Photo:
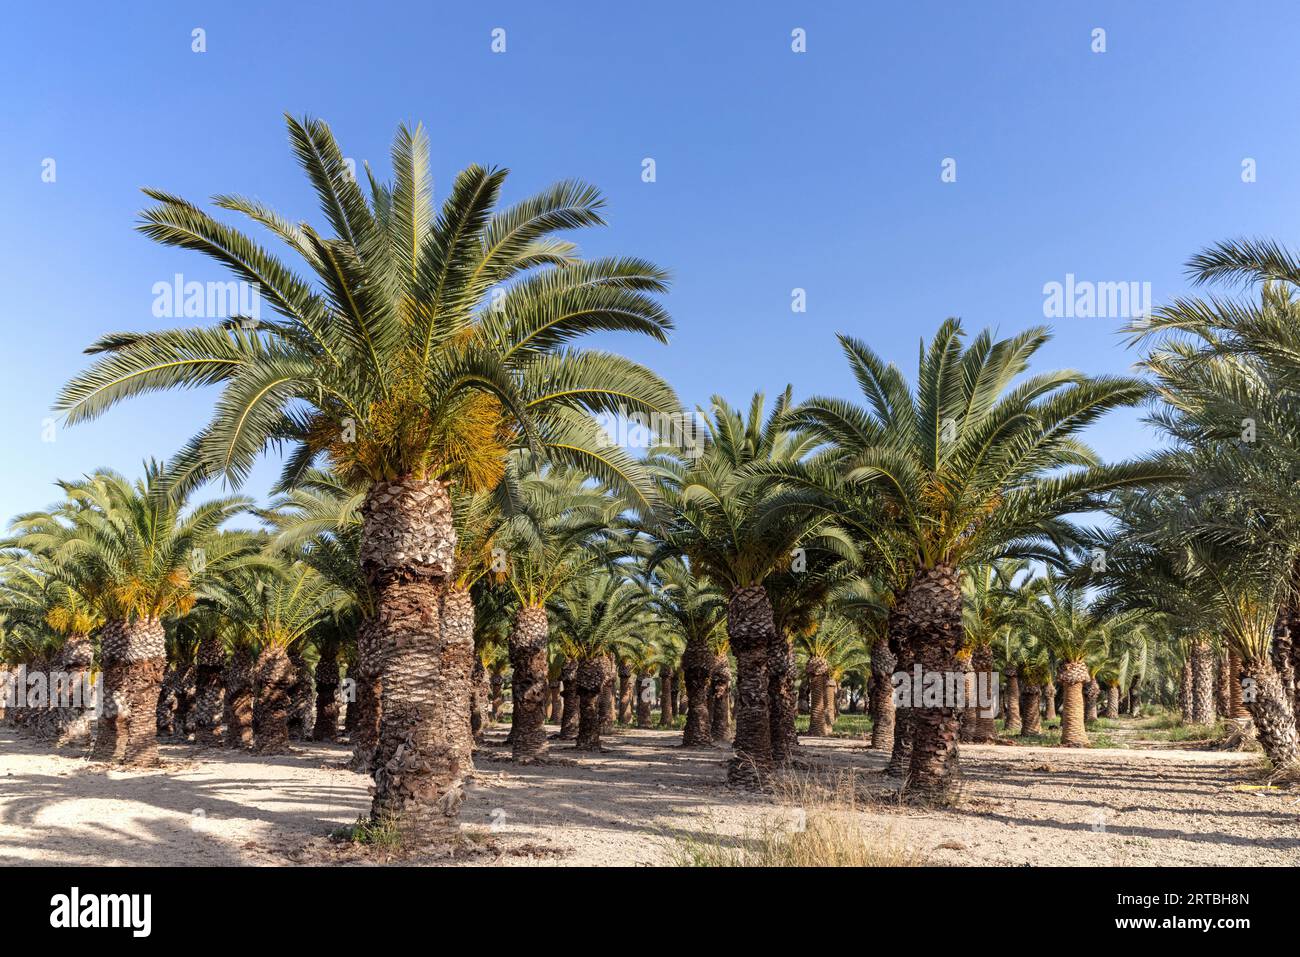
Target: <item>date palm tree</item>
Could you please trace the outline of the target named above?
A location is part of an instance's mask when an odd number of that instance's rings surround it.
[[[316,629],[333,627],[330,617],[342,612],[346,606],[346,596],[304,562],[294,562],[286,567],[227,576],[218,598],[224,615],[237,623],[250,635],[257,652],[255,671],[254,737],[256,750],[265,754],[285,753],[289,747],[289,720],[294,674],[290,659],[291,651],[309,641]]]
[[[770,718],[769,679],[773,657],[784,663],[789,653],[788,639],[777,630],[767,584],[769,577],[797,561],[796,548],[852,548],[833,527],[829,512],[811,513],[806,507],[818,494],[792,488],[760,466],[798,463],[812,443],[781,425],[791,399],[788,388],[765,417],[763,394],[755,394],[746,413],[731,408],[720,396],[713,398],[700,454],[690,459],[656,453],[649,461],[658,471],[664,504],[658,530],[660,543],[650,561],[650,567],[671,556],[684,556],[695,574],[707,577],[727,594],[727,629],[731,650],[736,659],[738,692],[735,719],[734,755],[727,770],[729,783],[755,788],[765,781],[773,764],[773,733]]]
[[[645,626],[646,593],[638,584],[617,570],[595,569],[571,579],[549,599],[547,606],[566,655],[577,662],[576,680],[579,699],[579,727],[574,749],[582,751],[601,751],[602,722],[599,712],[599,700],[611,679],[611,656]]]
[[[319,199],[329,232],[287,219],[256,200],[225,194],[213,202],[264,227],[303,261],[312,276],[304,279],[261,245],[176,195],[153,189],[140,230],[160,243],[203,252],[255,287],[276,317],[193,328],[107,335],[90,347],[96,362],[64,388],[56,404],[70,424],[92,418],[124,399],[146,392],[209,385],[224,387],[213,418],[182,454],[194,480],[218,474],[237,485],[269,444],[290,445],[282,485],[288,487],[324,456],[344,480],[365,487],[360,564],[375,595],[378,640],[387,650],[380,751],[396,756],[377,769],[372,817],[397,822],[398,832],[430,839],[451,836],[464,774],[441,712],[468,713],[468,675],[448,674],[447,668],[471,667],[472,653],[445,655],[439,614],[456,552],[450,487],[483,491],[500,481],[509,448],[521,443],[618,484],[637,464],[605,441],[591,414],[622,410],[671,415],[678,405],[666,383],[635,362],[609,353],[565,347],[576,337],[599,330],[628,331],[664,341],[672,323],[655,296],[667,287],[663,270],[635,257],[580,260],[556,232],[601,224],[602,197],[592,186],[567,180],[502,211],[496,208],[508,171],[471,165],[456,177],[439,212],[433,206],[427,139],[422,128],[399,128],[392,150],[393,182],[382,183],[367,169],[365,194],[325,122],[289,119],[292,148]]]
[[[106,702],[93,756],[148,766],[158,762],[156,710],[166,663],[165,620],[191,611],[206,581],[212,581],[249,559],[257,546],[248,536],[220,534],[220,525],[252,505],[246,498],[230,497],[207,501],[190,508],[187,495],[161,463],[149,462],[143,478],[133,483],[113,472],[101,472],[81,481],[60,483],[69,500],[45,512],[18,516],[13,525],[12,546],[45,556],[60,581],[80,594],[104,622],[99,634]]]
[[[922,345],[915,387],[863,342],[840,335],[841,345],[868,404],[860,406],[835,398],[811,398],[792,413],[790,421],[834,448],[822,461],[823,470],[842,477],[836,487],[849,509],[866,499],[860,524],[883,543],[882,552],[908,555],[909,578],[893,609],[914,663],[927,672],[953,673],[963,639],[960,567],[1016,554],[1035,555],[1049,539],[1065,533],[1062,517],[1097,507],[1106,491],[1163,477],[1162,468],[1150,462],[1105,466],[1078,438],[1080,432],[1110,410],[1136,403],[1147,391],[1139,380],[1057,371],[1025,376],[1032,356],[1050,339],[1047,330],[1036,327],[1001,341],[985,330],[966,345],[959,320],[946,320],[928,346]],[[944,800],[958,778],[956,709],[945,707],[911,709],[914,731],[908,777],[908,789],[921,800]]]
[[[685,645],[682,658],[687,694],[687,711],[682,743],[684,747],[710,746],[714,741],[710,713],[710,687],[716,659],[712,644],[714,633],[723,626],[726,604],[724,596],[713,584],[696,576],[686,561],[680,558],[671,558],[657,564],[643,587],[647,590],[650,611],[658,617],[664,629],[677,635]]]

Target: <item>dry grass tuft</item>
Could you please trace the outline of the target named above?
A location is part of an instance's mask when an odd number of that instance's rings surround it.
[[[673,863],[679,866],[708,867],[888,867],[919,866],[925,861],[889,836],[869,831],[858,812],[865,807],[900,801],[897,792],[869,787],[862,771],[827,769],[808,773],[789,772],[774,776],[771,791],[776,802],[789,810],[785,814],[773,815],[739,837],[699,833],[678,840]]]

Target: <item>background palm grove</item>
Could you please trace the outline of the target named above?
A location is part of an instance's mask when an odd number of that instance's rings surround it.
[[[335,839],[410,853],[460,853],[471,843],[459,813],[480,762],[523,768],[599,754],[630,728],[660,728],[683,748],[716,756],[721,795],[780,794],[834,767],[807,742],[839,736],[882,755],[870,786],[922,807],[962,804],[962,744],[1092,748],[1156,721],[1205,746],[1259,751],[1266,788],[1294,782],[1298,756],[1300,572],[1300,257],[1279,240],[1249,233],[1184,236],[1188,291],[1145,306],[1127,282],[1068,284],[1069,310],[1002,331],[908,314],[914,351],[895,361],[852,314],[839,332],[789,329],[850,387],[826,391],[817,381],[684,398],[641,346],[673,340],[673,263],[640,256],[609,229],[604,255],[578,246],[613,213],[600,188],[577,177],[521,192],[503,166],[467,165],[435,193],[436,125],[399,124],[385,162],[357,162],[324,118],[285,113],[288,147],[317,208],[304,218],[240,190],[241,169],[226,170],[206,200],[150,185],[135,227],[144,238],[220,268],[226,307],[211,315],[212,283],[163,289],[160,321],[98,328],[79,370],[43,395],[66,434],[113,429],[111,411],[152,393],[185,394],[174,410],[189,439],[126,474],[91,464],[61,477],[49,501],[13,517],[0,544],[0,667],[14,689],[43,673],[103,682],[98,711],[47,697],[10,696],[2,717],[29,738],[110,765],[168,768],[159,744],[194,744],[197,762],[232,748],[271,760],[306,740],[347,743],[347,768],[372,779],[369,811]],[[1054,324],[1104,322],[1124,374],[1079,372],[1051,359]],[[842,846],[795,835],[766,842],[777,863],[858,861]],[[785,22],[773,41],[791,56],[815,56],[816,32]],[[1069,41],[1103,59],[1114,34],[1085,25]],[[1140,438],[1094,450],[1097,424],[1116,419]],[[737,348],[754,334],[740,314],[710,319]],[[898,675],[964,694],[898,698]],[[934,188],[958,187],[957,160],[934,158]],[[483,30],[484,55],[509,54],[510,31]],[[690,357],[695,368],[730,362],[722,350]],[[258,470],[268,457],[280,471],[263,493]],[[794,287],[787,308],[803,313],[809,292]],[[637,174],[653,185],[657,164],[647,156]],[[193,54],[206,53],[207,30],[190,35]],[[1244,189],[1256,167],[1232,164]],[[688,846],[692,864],[719,853]]]

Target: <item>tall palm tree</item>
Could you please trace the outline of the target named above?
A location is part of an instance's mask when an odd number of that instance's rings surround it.
[[[722,626],[726,603],[722,594],[713,584],[696,576],[687,562],[680,558],[672,558],[658,563],[644,585],[649,595],[649,607],[667,630],[676,634],[684,643],[682,658],[687,694],[687,712],[682,744],[686,747],[708,746],[713,743],[709,687],[716,662],[712,641],[714,633]]]
[[[1089,743],[1086,732],[1085,711],[1085,686],[1093,679],[1089,664],[1103,657],[1106,647],[1108,619],[1088,607],[1085,595],[1051,573],[1034,581],[1034,589],[1041,598],[1033,607],[1031,618],[1036,632],[1057,662],[1057,680],[1064,690],[1061,720],[1061,745],[1067,747],[1087,747]]]
[[[714,396],[700,456],[684,460],[662,455],[651,456],[651,465],[658,469],[664,502],[659,545],[650,565],[673,555],[685,556],[695,574],[707,577],[727,594],[727,633],[736,660],[738,692],[735,719],[734,755],[728,770],[729,782],[750,788],[763,783],[773,764],[773,731],[770,719],[769,678],[774,657],[782,668],[789,655],[788,639],[777,630],[767,586],[769,576],[792,565],[799,547],[852,548],[851,544],[834,530],[828,513],[812,515],[803,507],[817,496],[788,487],[758,466],[797,463],[812,445],[781,425],[790,401],[788,389],[765,418],[763,394],[755,394],[745,415]]]
[[[427,138],[422,128],[400,127],[392,148],[393,183],[382,183],[367,169],[368,195],[363,192],[325,122],[287,119],[292,147],[318,197],[332,236],[282,216],[255,200],[226,195],[213,200],[219,208],[244,214],[294,251],[313,276],[303,279],[259,244],[178,196],[154,189],[140,230],[160,243],[203,252],[258,289],[277,317],[257,323],[230,321],[210,327],[108,335],[90,347],[97,361],[65,387],[56,403],[70,424],[92,418],[126,398],[150,391],[218,384],[224,388],[213,418],[182,455],[194,479],[219,474],[238,484],[268,444],[290,444],[282,485],[289,487],[323,455],[344,480],[365,486],[360,564],[375,595],[378,640],[387,650],[380,751],[395,756],[377,768],[372,817],[395,820],[402,834],[449,837],[463,791],[459,748],[449,746],[450,714],[468,713],[468,678],[447,670],[471,667],[472,653],[443,655],[442,594],[454,567],[455,538],[450,489],[487,490],[500,480],[509,448],[521,443],[618,484],[637,471],[637,463],[607,442],[591,414],[624,411],[672,415],[678,403],[667,385],[639,364],[605,352],[564,348],[574,338],[596,330],[629,331],[664,341],[672,323],[655,297],[667,287],[664,272],[642,259],[580,260],[556,232],[602,224],[600,193],[584,183],[565,181],[502,211],[496,208],[508,171],[472,165],[457,176],[439,213],[433,207]]]
[[[631,639],[644,624],[646,593],[639,585],[619,572],[611,569],[598,569],[568,580],[561,590],[551,596],[547,606],[554,620],[566,654],[577,662],[576,680],[579,698],[579,726],[575,749],[585,751],[600,751],[602,723],[599,713],[600,698],[612,677],[610,658],[613,653]]]
[[[60,483],[69,499],[46,512],[21,515],[13,522],[12,546],[46,556],[60,581],[81,594],[105,623],[100,631],[100,655],[104,670],[105,702],[94,757],[147,766],[158,762],[156,709],[166,664],[165,619],[187,613],[194,605],[205,580],[212,580],[249,559],[256,546],[247,536],[219,535],[219,526],[252,504],[239,496],[216,499],[188,508],[187,490],[177,485],[161,463],[149,462],[143,478],[133,483],[118,474],[104,471],[82,481]]]
[[[1103,467],[1077,435],[1108,411],[1137,402],[1147,391],[1139,380],[1060,371],[1024,376],[1034,354],[1049,340],[1047,330],[1037,327],[1000,341],[985,330],[966,345],[960,321],[949,318],[926,348],[922,343],[916,388],[863,342],[840,335],[841,345],[868,405],[864,407],[833,398],[811,398],[792,413],[790,421],[833,447],[819,464],[834,480],[847,509],[861,511],[862,535],[882,541],[881,554],[906,554],[911,574],[893,609],[911,660],[926,673],[952,674],[963,639],[959,568],[1013,554],[1035,555],[1050,538],[1064,534],[1063,516],[1096,508],[1105,491],[1162,477],[1164,470],[1148,462]],[[911,709],[914,732],[907,786],[922,800],[943,799],[958,777],[956,710],[946,707]]]

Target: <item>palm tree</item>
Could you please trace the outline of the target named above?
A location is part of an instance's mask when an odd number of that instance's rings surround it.
[[[262,246],[179,197],[154,189],[140,230],[160,243],[201,251],[257,287],[277,317],[268,321],[106,336],[90,347],[96,363],[66,386],[56,403],[70,424],[95,417],[119,401],[144,392],[216,384],[225,387],[213,417],[182,457],[194,479],[219,474],[238,484],[268,444],[290,443],[282,485],[289,487],[323,455],[344,480],[365,487],[360,564],[375,594],[379,640],[387,650],[381,753],[402,755],[377,768],[372,817],[398,821],[399,831],[431,836],[453,829],[464,771],[441,712],[468,713],[468,676],[447,674],[447,667],[471,667],[472,654],[440,655],[442,592],[454,568],[455,542],[450,489],[489,490],[500,480],[509,448],[522,442],[557,461],[580,466],[616,484],[637,471],[637,464],[605,440],[591,413],[625,410],[663,415],[678,408],[670,387],[643,367],[610,353],[563,347],[584,332],[629,331],[664,341],[672,323],[654,296],[666,289],[665,273],[644,260],[614,257],[581,262],[556,231],[598,225],[603,201],[594,187],[568,180],[502,211],[494,211],[508,171],[472,166],[457,175],[439,214],[432,205],[427,138],[422,128],[400,128],[392,146],[394,182],[383,184],[368,171],[369,195],[364,195],[325,122],[287,119],[292,147],[319,198],[332,237],[282,216],[253,199],[219,195],[214,202],[265,227],[307,264],[315,281],[300,277]]]
[[[262,569],[245,574],[228,576],[219,599],[224,614],[248,633],[258,652],[255,668],[255,701],[253,721],[255,746],[263,754],[285,753],[289,747],[289,722],[295,676],[290,662],[290,651],[308,641],[318,628],[331,625],[328,618],[342,609],[345,598],[330,582],[304,563],[299,562],[272,572]]]
[[[865,663],[866,657],[861,636],[855,624],[846,618],[834,617],[820,624],[812,631],[799,636],[797,644],[804,658],[804,674],[809,687],[809,735],[823,737],[830,736],[834,723],[835,699],[841,677],[847,670]]]
[[[701,454],[693,460],[674,460],[665,455],[650,456],[652,465],[658,469],[665,503],[658,533],[661,541],[650,565],[673,555],[685,556],[695,574],[707,577],[727,594],[727,633],[737,664],[738,693],[735,720],[734,756],[728,767],[728,782],[747,787],[762,785],[773,763],[773,731],[770,719],[769,678],[774,657],[782,669],[790,651],[787,638],[777,631],[766,580],[797,559],[795,548],[818,546],[823,529],[826,539],[834,537],[827,515],[810,516],[802,507],[816,496],[791,489],[757,466],[796,463],[811,445],[781,425],[790,401],[788,389],[765,418],[763,394],[755,394],[745,416],[714,396]]]
[[[1110,409],[1133,404],[1145,394],[1144,384],[1133,379],[1085,376],[1072,370],[1042,373],[1017,381],[1049,334],[1038,327],[1001,341],[984,331],[966,347],[960,322],[950,318],[921,353],[914,392],[899,371],[858,340],[840,335],[841,345],[867,402],[866,408],[833,398],[810,398],[789,419],[833,448],[820,464],[824,473],[844,475],[833,485],[869,539],[881,540],[880,554],[906,554],[911,574],[893,609],[907,654],[926,673],[953,674],[963,638],[960,568],[1010,555],[1034,555],[1049,538],[1064,534],[1062,516],[1095,508],[1107,490],[1161,478],[1164,470],[1148,462],[1104,467],[1076,436]],[[907,786],[922,799],[942,799],[957,781],[957,713],[951,706],[911,709],[914,731]]]
[[[158,762],[156,710],[166,664],[164,619],[191,611],[204,584],[248,559],[255,547],[248,537],[218,534],[222,523],[251,506],[247,499],[231,497],[204,502],[187,511],[187,490],[176,485],[162,464],[150,462],[142,479],[133,483],[114,473],[104,471],[80,482],[60,482],[69,500],[45,512],[22,515],[14,520],[12,546],[47,557],[61,581],[81,594],[105,623],[100,631],[100,655],[104,670],[106,702],[94,754],[95,758],[149,766]]]
[[[569,470],[536,471],[522,468],[511,511],[503,517],[493,539],[500,541],[498,556],[505,565],[505,579],[518,602],[508,640],[512,677],[513,710],[510,740],[514,762],[527,763],[541,759],[546,750],[545,713],[549,692],[547,648],[549,639],[548,603],[570,581],[582,577],[609,558],[600,543],[623,506],[620,501],[588,482],[583,475]]]
[[[578,664],[576,676],[580,718],[575,750],[601,751],[602,720],[598,709],[612,676],[610,658],[613,652],[627,642],[644,623],[646,596],[638,584],[616,571],[601,569],[569,580],[561,590],[551,596],[547,608],[553,617],[567,656],[573,658]]]
[[[1017,559],[1003,559],[995,562],[966,569],[962,582],[964,603],[963,610],[963,624],[967,645],[972,651],[972,663],[975,679],[987,688],[993,688],[995,649],[1007,639],[1011,631],[1022,619],[1025,597],[1016,580],[1027,570],[1027,563]],[[995,716],[980,711],[973,729],[972,741],[987,742],[996,738]]]
[[[1035,630],[1057,662],[1057,679],[1064,689],[1061,723],[1061,745],[1067,747],[1087,747],[1089,743],[1086,732],[1084,688],[1093,679],[1089,663],[1103,655],[1106,647],[1107,619],[1088,608],[1083,592],[1070,587],[1057,576],[1049,574],[1034,581],[1035,591],[1041,596],[1031,615]]]
[[[682,662],[687,692],[687,712],[682,744],[686,747],[710,746],[714,742],[710,714],[710,684],[717,659],[712,646],[713,635],[722,626],[726,603],[716,587],[693,574],[688,563],[680,558],[671,558],[659,563],[643,586],[648,592],[650,609],[668,631],[675,634],[684,644]]]

